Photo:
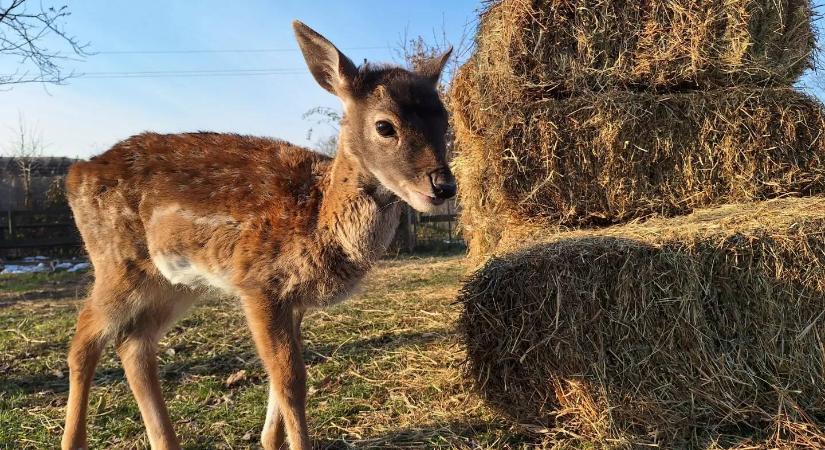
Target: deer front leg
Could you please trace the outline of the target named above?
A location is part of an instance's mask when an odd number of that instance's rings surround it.
[[[270,376],[269,390],[266,419],[261,434],[261,442],[262,446],[265,450],[278,449],[284,448],[284,444],[286,439],[286,435],[284,421],[280,411],[276,395],[277,387],[273,384],[273,380]]]
[[[280,412],[276,395],[277,386],[272,385],[272,379],[270,379],[267,413],[265,422],[261,436],[261,441],[264,448],[269,449],[273,448],[278,449],[282,448],[286,438],[283,418]],[[299,350],[303,348],[300,329],[302,320],[304,314],[304,310],[300,309],[293,312],[293,317],[294,330],[298,340],[299,346]]]
[[[292,450],[311,450],[311,445],[308,435],[305,411],[306,395],[306,371],[301,352],[299,325],[301,313],[296,314],[291,307],[278,305],[263,296],[250,296],[244,298],[244,306],[249,325],[256,347],[270,378],[269,386],[270,392],[266,422],[262,434],[262,445],[265,450],[281,449],[286,437]]]

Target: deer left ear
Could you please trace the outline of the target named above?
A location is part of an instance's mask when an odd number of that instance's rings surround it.
[[[434,57],[420,64],[416,71],[420,75],[428,80],[435,86],[438,84],[442,72],[450,57],[453,50],[451,46],[450,48],[440,55]]]

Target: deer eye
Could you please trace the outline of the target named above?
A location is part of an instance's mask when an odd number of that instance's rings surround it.
[[[390,122],[381,120],[383,121],[378,121],[375,125],[377,133],[383,137],[391,137],[396,134],[395,130],[393,126]]]

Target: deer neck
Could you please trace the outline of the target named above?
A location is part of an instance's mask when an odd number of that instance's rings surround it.
[[[394,194],[379,183],[347,146],[342,138],[323,189],[324,193],[319,216],[319,229],[326,233],[325,242],[339,245],[351,260],[368,266],[385,252],[393,237],[398,226],[403,204]]]

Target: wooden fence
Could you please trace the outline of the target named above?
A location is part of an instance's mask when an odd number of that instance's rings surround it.
[[[82,251],[82,243],[70,211],[60,210],[17,210],[0,212],[0,257],[9,258],[38,255],[58,257],[78,256]],[[456,229],[456,214],[425,215],[417,213],[410,208],[406,208],[393,247],[396,252],[412,253],[418,251],[424,251],[462,245],[462,240]]]
[[[10,258],[33,255],[37,254],[47,256],[75,256],[81,252],[81,241],[70,211],[65,209],[57,210],[16,210],[0,212],[0,256]]]
[[[412,253],[420,251],[440,250],[464,245],[462,238],[457,229],[457,213],[428,215],[416,212],[409,207],[405,207],[405,211],[402,216],[401,223],[394,242],[392,250],[396,252]]]

